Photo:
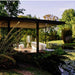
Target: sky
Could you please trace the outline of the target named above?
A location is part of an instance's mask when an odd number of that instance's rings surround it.
[[[30,15],[35,16],[35,14],[38,19],[40,16],[40,19],[43,19],[43,16],[49,14],[56,16],[59,18],[62,18],[62,13],[63,15],[64,10],[68,9],[72,9],[70,8],[75,9],[75,1],[69,1],[71,0],[67,1],[47,1],[49,0],[46,1],[42,0],[44,1],[40,0],[42,1],[38,0],[40,1],[34,1],[24,0],[26,1],[22,0],[20,1],[21,5],[20,3],[19,8],[23,8],[27,11],[24,11],[24,15],[27,15],[32,14]]]

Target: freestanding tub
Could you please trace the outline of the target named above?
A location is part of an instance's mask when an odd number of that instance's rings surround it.
[[[45,50],[46,48],[46,44],[42,43],[39,42],[39,50]],[[31,42],[31,46],[33,50],[36,50],[37,47],[36,42]]]

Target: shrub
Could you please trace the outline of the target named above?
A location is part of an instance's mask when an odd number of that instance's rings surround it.
[[[65,57],[60,55],[57,55],[56,51],[55,53],[54,52],[46,52],[46,51],[44,53],[30,53],[30,54],[24,54],[24,53],[22,53],[21,52],[17,54],[15,54],[15,56],[14,57],[17,62],[21,62],[21,63],[28,63],[31,64],[31,65],[39,67],[39,68],[47,71],[53,74],[52,75],[55,75],[58,74],[58,75],[61,75],[60,71],[58,66],[60,65],[61,62],[63,64],[64,63],[62,59],[65,59]],[[56,53],[56,54],[55,53]]]
[[[64,28],[62,31],[62,38],[65,44],[66,43],[71,43],[72,39],[72,30],[68,28]]]
[[[58,45],[54,43],[55,44],[49,43],[48,42],[46,47],[49,49],[56,49],[60,47],[62,45]]]
[[[59,54],[55,52],[49,53],[51,52],[47,52],[43,54],[37,54],[36,56],[32,56],[34,57],[34,61],[36,64],[36,66],[37,64],[39,68],[40,66],[40,68],[45,70],[53,74],[54,75],[59,74],[57,75],[61,75],[59,68],[60,63],[63,64],[64,64],[63,58],[64,60],[65,58],[65,57],[60,55],[60,52]],[[62,53],[61,52],[61,54],[62,54]],[[63,54],[64,54],[64,53],[63,52]]]
[[[20,29],[14,32],[15,27],[21,22],[18,22],[10,31],[7,35],[6,34],[4,38],[1,38],[0,43],[0,68],[7,68],[14,67],[12,66],[16,64],[16,61],[15,60],[12,56],[17,52],[12,49],[14,48],[13,45],[14,44],[18,43],[19,39],[20,41],[21,35],[19,35],[23,32],[19,32],[23,29]],[[18,32],[19,34],[17,34]],[[2,33],[2,35],[3,35],[3,34]],[[16,35],[17,35],[17,36],[16,37]]]
[[[59,55],[65,55],[67,53],[60,47],[57,49],[55,49],[54,54]]]
[[[74,49],[75,45],[75,43],[66,43],[62,45],[62,48],[70,49]]]
[[[65,44],[68,43],[72,43],[73,41],[72,34],[72,30],[68,28],[64,28],[62,31],[62,38]],[[73,47],[69,46],[71,47],[67,46],[63,46],[64,49],[73,49]]]

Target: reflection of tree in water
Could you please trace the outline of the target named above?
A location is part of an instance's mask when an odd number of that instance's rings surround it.
[[[65,61],[65,64],[60,67],[60,69],[62,73],[62,75],[75,75],[75,61],[67,60],[69,61]]]

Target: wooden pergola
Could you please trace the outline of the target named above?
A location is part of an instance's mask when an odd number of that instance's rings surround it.
[[[37,54],[39,51],[39,28],[45,28],[47,26],[45,25],[52,26],[58,25],[65,24],[65,22],[57,21],[46,20],[38,19],[34,19],[24,18],[10,17],[0,17],[0,27],[7,27],[8,29],[8,33],[10,30],[10,28],[14,27],[19,21],[19,25],[15,28],[27,28],[36,29],[36,37],[37,41],[36,39],[37,45]]]

